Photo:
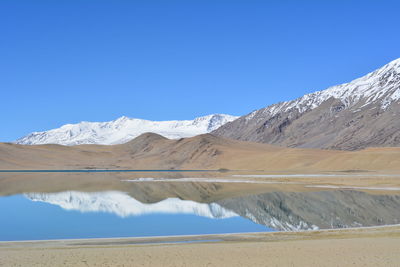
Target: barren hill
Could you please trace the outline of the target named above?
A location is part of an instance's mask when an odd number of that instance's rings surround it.
[[[358,170],[400,170],[400,148],[370,148],[354,152],[311,149],[287,148],[263,144],[226,139],[209,134],[200,135],[195,137],[171,140],[154,133],[145,133],[127,143],[118,145],[83,145],[73,146],[51,145],[36,145],[30,146],[5,143],[0,143],[0,169],[4,170],[9,169],[111,169],[218,169],[222,168],[237,169],[279,171],[315,171]]]

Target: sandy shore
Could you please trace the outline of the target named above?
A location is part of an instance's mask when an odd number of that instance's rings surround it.
[[[0,266],[399,266],[400,260],[400,226],[380,227],[338,230],[313,231],[245,234],[147,238],[97,239],[44,241],[28,242],[0,242]]]

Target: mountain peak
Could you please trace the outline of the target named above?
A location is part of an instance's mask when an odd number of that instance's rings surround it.
[[[388,65],[398,67],[400,68],[400,58],[396,58],[398,59],[393,60],[389,63],[388,64]]]
[[[141,134],[130,141],[129,142],[129,143],[134,142],[152,142],[160,140],[167,140],[169,139],[159,134],[151,132],[147,132]]]
[[[379,102],[380,108],[384,109],[388,107],[391,103],[400,99],[400,59],[396,59],[380,68],[360,78],[354,80],[348,83],[333,86],[323,90],[308,94],[294,100],[283,102],[266,107],[264,111],[273,115],[283,111],[288,111],[291,109],[295,109],[301,113],[309,111],[319,106],[324,102],[331,98],[337,99],[341,101],[345,107],[353,106],[362,102],[366,105],[373,102]]]
[[[116,122],[122,122],[132,119],[126,116],[122,116],[113,121]]]

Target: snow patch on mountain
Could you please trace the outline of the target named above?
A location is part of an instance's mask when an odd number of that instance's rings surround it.
[[[215,114],[197,118],[193,120],[169,121],[152,121],[127,117],[123,116],[113,121],[105,122],[83,122],[75,124],[67,124],[59,128],[41,132],[35,132],[28,135],[15,141],[15,143],[27,145],[46,144],[77,145],[82,144],[99,144],[108,145],[125,143],[142,134],[147,132],[151,132],[159,134],[171,139],[176,139],[195,136],[196,135],[208,133],[218,128],[226,123],[236,119],[239,117],[223,114]]]

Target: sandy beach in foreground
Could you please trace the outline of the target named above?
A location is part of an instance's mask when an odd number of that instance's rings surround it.
[[[400,260],[400,225],[393,226],[332,230],[293,232],[281,232],[196,236],[132,238],[108,239],[88,239],[23,242],[0,242],[0,266],[399,266]]]

